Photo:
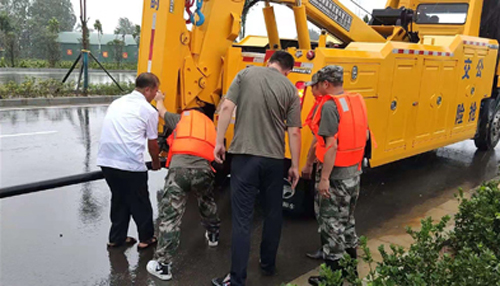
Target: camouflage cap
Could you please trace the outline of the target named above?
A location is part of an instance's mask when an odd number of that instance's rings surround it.
[[[312,86],[320,82],[324,81],[328,81],[332,83],[342,83],[343,81],[343,67],[335,65],[328,65],[319,70],[317,73],[312,76],[312,80],[306,83],[306,86]]]

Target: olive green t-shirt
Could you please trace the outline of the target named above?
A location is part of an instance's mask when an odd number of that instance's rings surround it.
[[[245,154],[277,159],[283,159],[285,150],[285,130],[289,127],[301,127],[300,100],[295,87],[290,80],[274,68],[262,67],[250,67],[239,72],[229,88],[226,98],[237,106],[234,132],[234,136],[229,149],[229,153],[236,154]]]
[[[210,163],[205,159],[197,156],[189,155],[180,154],[176,155],[173,155],[170,164],[169,169],[180,168],[200,168],[207,169],[211,170]],[[181,116],[180,114],[166,112],[164,117],[165,123],[166,128],[173,130],[175,129],[177,124],[180,120]]]
[[[321,118],[319,126],[318,135],[325,137],[330,137],[335,136],[338,132],[340,118],[336,104],[334,100],[330,100],[325,102],[322,108],[321,113]],[[352,178],[361,175],[362,171],[357,169],[360,167],[356,164],[356,165],[348,167],[334,167],[330,176],[330,180],[342,180]]]

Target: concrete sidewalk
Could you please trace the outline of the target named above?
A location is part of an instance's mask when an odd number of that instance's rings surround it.
[[[372,255],[375,262],[381,262],[382,258],[378,250],[379,245],[384,245],[385,249],[390,251],[390,245],[402,246],[407,250],[413,242],[412,237],[406,233],[405,229],[407,225],[415,229],[419,229],[421,220],[431,216],[435,222],[441,220],[441,218],[447,215],[452,219],[447,223],[446,231],[453,229],[454,225],[453,217],[458,212],[459,202],[452,194],[447,194],[430,201],[413,209],[406,215],[394,218],[384,223],[380,228],[365,235],[368,239],[367,245],[370,249]],[[300,286],[305,286],[309,285],[308,280],[309,276],[319,275],[319,267],[307,273],[288,283]],[[368,264],[360,260],[358,267],[360,277],[366,277],[370,270]],[[470,198],[476,188],[471,188],[467,191],[464,191],[464,198]],[[362,250],[358,249],[358,255],[360,255]],[[371,266],[376,268],[376,265]],[[318,264],[322,263],[320,260]]]
[[[27,98],[5,99],[0,99],[0,109],[5,108],[28,107],[42,107],[62,105],[104,104],[109,103],[118,98],[122,95],[110,95],[108,96],[92,96],[66,97],[44,98]]]

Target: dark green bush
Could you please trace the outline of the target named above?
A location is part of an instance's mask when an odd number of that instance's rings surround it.
[[[500,191],[498,187],[498,181],[492,181],[482,185],[473,195],[471,199],[465,199],[461,190],[458,198],[460,202],[459,211],[455,217],[455,229],[449,232],[444,231],[450,217],[444,217],[435,224],[430,217],[421,221],[421,228],[418,232],[407,227],[407,232],[415,240],[408,250],[392,245],[388,251],[381,245],[378,250],[382,257],[382,262],[374,262],[365,237],[360,238],[361,255],[359,259],[367,263],[370,269],[368,276],[362,281],[353,273],[358,261],[350,259],[347,254],[341,262],[348,274],[346,278],[341,278],[341,271],[334,272],[322,265],[320,273],[327,281],[321,286],[334,286],[341,285],[345,279],[349,285],[388,286],[445,286],[500,285]]]
[[[24,82],[20,83],[10,82],[6,84],[0,85],[0,96],[5,99],[10,98],[27,98],[50,97],[58,97],[71,96],[75,95],[75,90],[76,86],[75,82],[68,82],[63,84],[61,81],[54,79],[48,79],[42,80],[31,77],[27,77]],[[134,89],[134,84],[131,82],[123,82],[119,84],[125,91],[121,91],[114,83],[100,84],[89,84],[88,95],[117,95],[129,93]],[[80,93],[82,88],[80,87]]]
[[[33,59],[18,59],[15,66],[17,68],[36,68],[34,69],[50,68],[48,60]],[[137,63],[121,63],[119,66],[118,63],[111,62],[102,63],[102,64],[106,70],[137,70]],[[72,61],[57,61],[55,68],[66,69],[70,68],[74,62]],[[89,63],[89,69],[101,69],[97,62],[96,62],[91,59]],[[6,63],[5,58],[1,57],[0,60],[0,67],[7,67],[10,66]]]

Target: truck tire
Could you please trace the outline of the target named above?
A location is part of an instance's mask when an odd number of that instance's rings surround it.
[[[478,125],[478,130],[474,140],[476,146],[479,150],[484,151],[493,150],[498,143],[500,139],[500,106],[498,105],[496,100],[492,98],[489,98],[482,101]]]

